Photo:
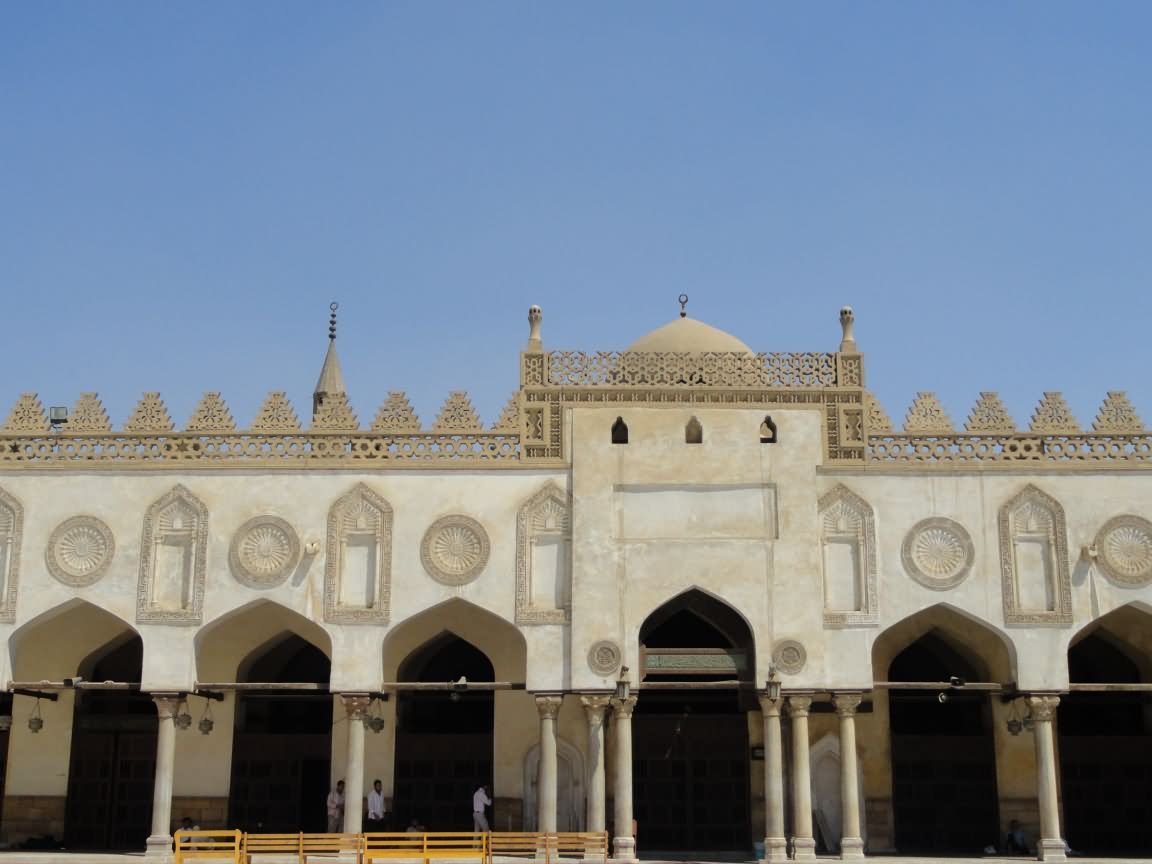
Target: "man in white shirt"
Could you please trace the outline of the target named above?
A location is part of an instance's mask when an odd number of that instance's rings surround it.
[[[328,833],[339,833],[343,832],[344,800],[344,781],[340,780],[333,791],[327,797],[327,823]]]
[[[473,820],[474,830],[488,832],[490,828],[485,812],[485,807],[491,805],[492,801],[489,795],[489,790],[487,786],[482,785],[474,792],[473,799]]]
[[[367,817],[366,832],[380,832],[387,831],[385,801],[382,791],[382,783],[381,779],[376,779],[367,799]]]

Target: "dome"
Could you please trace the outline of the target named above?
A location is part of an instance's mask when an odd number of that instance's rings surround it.
[[[755,353],[743,341],[726,332],[694,319],[685,317],[679,318],[652,331],[633,343],[627,351],[634,352],[676,352],[693,353],[716,352],[732,352],[748,354]]]

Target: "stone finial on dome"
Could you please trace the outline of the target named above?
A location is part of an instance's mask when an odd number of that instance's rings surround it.
[[[542,350],[541,328],[542,316],[542,310],[540,306],[534,304],[529,307],[528,314],[528,319],[530,326],[530,332],[528,342],[525,350],[528,352],[538,352]]]
[[[340,305],[333,301],[330,305],[330,315],[328,331],[329,344],[318,380],[313,395],[313,415],[316,416],[328,397],[346,393],[342,372],[335,347],[337,324],[337,311]]]
[[[840,309],[839,318],[842,330],[842,339],[840,344],[839,351],[843,353],[856,353],[858,349],[856,343],[854,336],[854,311],[851,306],[845,305]]]

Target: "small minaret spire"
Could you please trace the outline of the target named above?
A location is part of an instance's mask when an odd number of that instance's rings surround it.
[[[330,316],[328,330],[329,345],[313,395],[313,416],[322,407],[330,396],[345,394],[345,388],[340,364],[336,353],[335,344],[337,329],[337,311],[340,305],[335,301],[330,304]]]
[[[686,293],[681,293],[678,298],[678,301],[681,308],[679,314],[681,318],[686,318],[686,308],[689,298]]]
[[[839,351],[843,353],[854,353],[858,350],[854,336],[854,312],[852,307],[846,305],[841,308],[839,315],[842,332],[842,339],[840,344]]]
[[[529,307],[528,314],[528,318],[530,326],[530,332],[528,342],[525,350],[528,352],[538,352],[542,351],[541,329],[542,313],[541,306],[533,304]]]

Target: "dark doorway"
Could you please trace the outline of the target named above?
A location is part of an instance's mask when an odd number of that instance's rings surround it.
[[[239,676],[240,681],[270,683],[312,683],[326,686],[321,689],[238,693],[236,700],[236,715],[229,800],[229,825],[246,831],[275,833],[290,832],[324,832],[327,828],[325,803],[330,783],[333,697],[327,690],[331,663],[322,651],[295,634],[287,634],[264,648]]]
[[[76,691],[65,822],[65,845],[72,850],[140,851],[150,833],[156,750],[157,714],[152,698],[137,691]],[[141,682],[143,645],[136,635],[114,647],[77,672],[90,681]]]
[[[1146,856],[1152,848],[1152,737],[1149,733],[1152,708],[1147,694],[1131,692],[1074,692],[1062,697],[1057,716],[1065,839],[1072,848],[1087,855]],[[1070,647],[1068,657],[1070,682],[1086,684],[1131,684],[1144,683],[1139,667],[1106,632],[1096,631]]]
[[[889,691],[895,843],[901,854],[958,854],[979,855],[984,847],[997,843],[999,832],[995,753],[991,707],[987,694],[934,688]],[[985,671],[937,632],[926,633],[894,658],[888,671],[888,680],[910,682],[948,681],[952,675],[970,681],[985,680]],[[946,702],[938,698],[945,691]]]
[[[400,691],[397,698],[397,727],[395,748],[394,819],[401,828],[414,817],[431,831],[472,830],[472,795],[480,784],[492,784],[494,706],[493,691],[457,690]],[[413,652],[401,665],[398,672],[399,681],[418,682],[494,682],[494,667],[482,651],[454,634],[444,632]]]
[[[634,773],[634,813],[637,823],[637,843],[647,854],[747,850],[752,846],[750,815],[750,764],[747,712],[757,710],[751,691],[739,685],[750,682],[753,651],[752,635],[741,617],[731,608],[702,592],[692,591],[673,600],[652,614],[641,629],[642,683],[668,682],[679,686],[673,690],[644,689],[639,695],[633,721]],[[728,682],[731,686],[713,690],[700,686],[706,682]]]

